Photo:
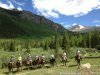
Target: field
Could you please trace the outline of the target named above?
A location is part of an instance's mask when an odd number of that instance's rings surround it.
[[[87,69],[80,70],[78,66],[77,66],[75,61],[74,58],[70,57],[69,58],[66,66],[62,66],[62,63],[60,62],[57,62],[54,67],[53,66],[52,68],[49,63],[45,64],[45,66],[50,66],[49,68],[46,67],[33,69],[31,70],[24,70],[21,72],[16,72],[16,69],[14,69],[14,73],[10,73],[9,75],[89,75],[90,70],[89,72]],[[88,53],[84,51],[83,52],[83,53],[86,57],[81,61],[81,64],[89,63],[91,64],[91,73],[94,75],[100,75],[100,53],[99,51],[95,51],[91,50],[91,53],[89,50]],[[21,51],[15,52],[7,52],[1,51],[0,54],[0,58],[5,57],[6,57],[7,60],[5,61],[7,62],[10,56],[13,55],[15,58],[16,60],[19,53],[24,57],[25,57],[25,53]],[[40,55],[43,53],[45,54],[47,58],[46,57],[47,61],[48,61],[50,54],[54,52],[50,50],[46,51],[45,51],[41,48],[35,48],[31,50],[31,54],[33,57],[36,53]],[[8,74],[8,69],[6,68],[2,69],[0,69],[0,75],[4,75]],[[80,47],[81,52],[83,50],[84,50],[86,49],[81,49]],[[73,57],[73,54],[71,51],[72,55]],[[61,52],[60,49],[59,52]],[[24,66],[23,70],[25,68]],[[0,62],[2,63],[1,60]],[[60,59],[58,60],[60,61]],[[27,56],[27,53],[26,54]]]

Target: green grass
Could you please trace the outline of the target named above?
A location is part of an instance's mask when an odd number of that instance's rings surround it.
[[[32,70],[23,70],[23,72],[18,72],[20,73],[16,72],[18,73],[14,73],[11,75],[19,75],[17,74],[24,75],[72,75],[68,73],[76,73],[73,75],[78,75],[76,74],[80,73],[80,69],[79,69],[77,65],[76,67],[76,63],[73,57],[72,59],[70,58],[67,60],[69,61],[66,66],[59,66],[63,63],[58,62],[60,63],[56,63],[55,67],[53,67],[46,69],[48,68],[43,68]],[[88,52],[87,56],[85,56],[90,58],[84,58],[81,62],[81,64],[90,63],[92,67],[91,66],[91,71],[95,73],[100,72],[100,58],[97,57],[100,57],[100,52]],[[53,51],[49,50],[45,51],[41,48],[32,48],[31,51],[31,55],[34,56],[35,54],[39,54],[41,57],[41,55],[43,52],[46,56],[48,61],[48,57],[49,58],[51,53],[53,53]],[[13,55],[14,55],[14,56],[16,60],[19,53],[24,57],[25,56],[24,53],[24,49],[22,53],[22,51],[13,52],[9,52],[1,51],[0,53],[0,57],[2,57],[6,56],[7,58],[8,60],[10,56]],[[5,75],[6,75],[6,74],[8,71],[8,69],[6,68],[4,69],[0,69],[0,75],[4,74]],[[84,71],[82,71],[88,73],[85,71],[88,71],[84,69]],[[47,64],[45,65],[49,65],[51,64]],[[16,69],[13,70],[16,71]],[[81,47],[80,49],[82,50]],[[98,74],[93,74],[96,75]],[[84,48],[83,50],[85,50]],[[73,51],[73,48],[72,49]]]
[[[76,61],[75,63],[74,59],[70,59],[66,66],[56,66],[62,64],[60,63],[55,65],[55,67],[50,68],[46,69],[48,68],[42,68],[34,70],[23,70],[23,72],[18,72],[20,73],[16,72],[18,73],[13,73],[13,75],[21,74],[22,75],[62,75],[60,74],[71,75],[68,73],[76,73],[73,75],[78,75],[76,74],[80,73],[80,68],[79,70],[77,66],[76,65]],[[81,61],[82,64],[89,63],[92,65],[91,70],[91,71],[95,73],[96,72],[100,72],[100,64],[99,66],[100,62],[99,58],[96,59],[83,59],[82,63]],[[2,69],[1,71],[0,69],[0,74],[4,74],[9,71],[6,69]],[[85,71],[87,70],[83,70],[87,73],[89,73]],[[97,75],[96,73],[95,75]]]

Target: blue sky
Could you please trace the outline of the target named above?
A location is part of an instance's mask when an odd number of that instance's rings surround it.
[[[21,11],[24,10],[30,11],[36,14],[44,16],[49,19],[57,23],[59,23],[63,25],[63,26],[67,28],[69,27],[77,24],[87,26],[100,26],[100,0],[0,0],[0,7],[11,10],[15,8]]]

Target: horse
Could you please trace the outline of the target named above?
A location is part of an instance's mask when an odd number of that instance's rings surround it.
[[[78,53],[75,57],[75,61],[77,61],[77,65],[80,66],[80,62],[82,59],[82,58]]]
[[[39,58],[38,63],[38,67],[40,65],[44,66],[45,62],[45,58],[44,60],[41,56],[41,58]]]
[[[17,61],[16,63],[17,71],[21,70],[19,71],[22,71],[22,62],[18,60]]]
[[[62,54],[62,60],[63,66],[66,66],[67,60],[67,56],[63,56]]]
[[[8,65],[9,72],[13,72],[13,68],[15,68],[15,63],[13,62],[9,62]]]
[[[55,58],[50,58],[50,60],[49,60],[51,65],[54,67],[55,62]]]
[[[32,68],[32,60],[24,59],[22,61],[23,65],[27,67],[28,69],[31,68]]]
[[[43,67],[45,63],[45,59],[44,59],[41,57],[33,60],[33,65],[36,66],[41,67],[42,66]]]

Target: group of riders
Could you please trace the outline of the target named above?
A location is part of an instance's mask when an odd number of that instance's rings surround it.
[[[36,54],[34,60],[34,61],[38,61],[40,59],[43,61],[44,64],[45,62],[46,57],[45,54],[42,54],[41,57],[38,56],[38,54]],[[65,51],[64,50],[61,56],[63,64],[64,65],[66,65],[67,59],[67,52]],[[78,62],[80,66],[81,53],[79,50],[77,50],[75,58],[76,61],[77,59],[77,64]],[[54,67],[55,60],[56,58],[54,54],[51,54],[50,57],[50,64],[53,64]],[[20,53],[17,59],[17,62],[20,64],[24,63],[23,62],[23,60],[21,55]],[[33,61],[32,57],[29,53],[26,59],[27,61],[32,62],[33,62]],[[14,57],[12,55],[10,58],[10,62],[8,63],[14,64]]]

